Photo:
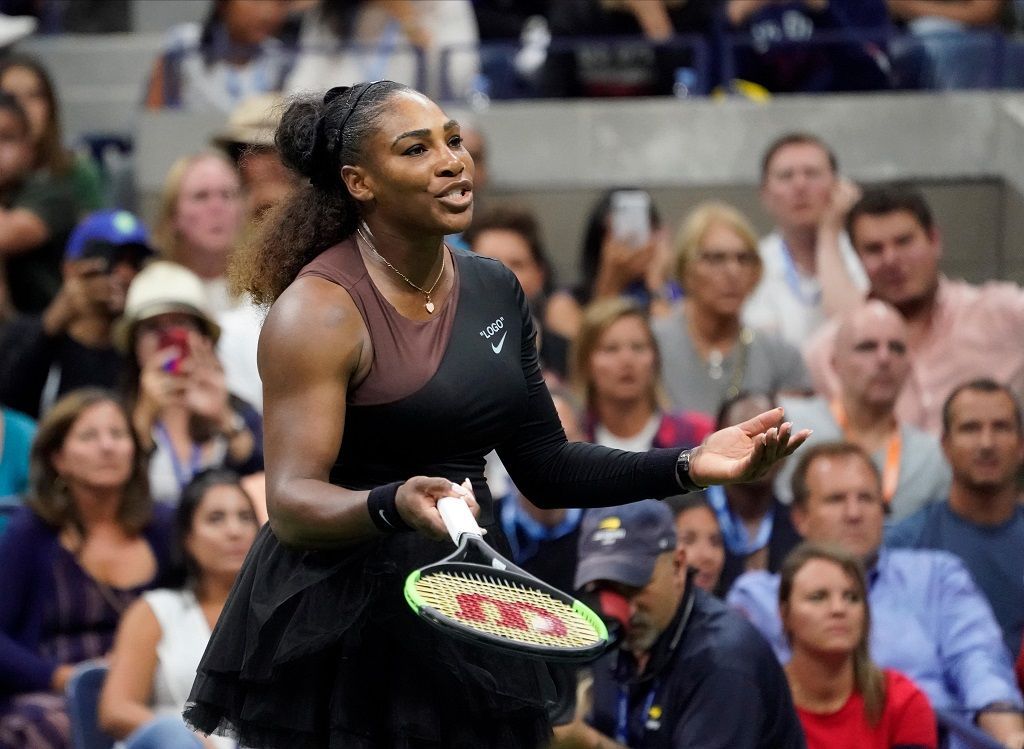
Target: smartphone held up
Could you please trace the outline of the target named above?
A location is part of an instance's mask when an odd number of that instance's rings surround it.
[[[160,334],[159,345],[160,350],[175,349],[175,356],[163,364],[164,371],[174,374],[181,373],[184,360],[190,355],[189,332],[187,328],[179,326],[174,326],[163,329]]]
[[[651,199],[649,194],[642,190],[618,190],[612,194],[610,206],[610,224],[612,236],[618,241],[623,243],[634,249],[640,249],[650,241],[652,229],[650,216],[651,210]]]

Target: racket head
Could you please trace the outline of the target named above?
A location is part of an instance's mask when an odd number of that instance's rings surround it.
[[[605,652],[609,643],[608,631],[600,617],[582,602],[516,568],[500,569],[470,562],[448,559],[413,572],[407,577],[404,593],[409,606],[426,621],[450,635],[476,644],[541,660],[582,663],[594,660]]]

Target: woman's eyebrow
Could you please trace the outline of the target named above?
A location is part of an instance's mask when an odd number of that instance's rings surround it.
[[[424,128],[415,130],[408,131],[397,136],[394,140],[392,145],[405,138],[412,137],[425,137],[429,136],[431,132],[429,128]],[[443,131],[448,131],[458,127],[459,123],[455,120],[451,119],[442,126]]]

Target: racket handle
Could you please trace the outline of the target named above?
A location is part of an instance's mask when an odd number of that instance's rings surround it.
[[[458,545],[463,534],[471,533],[482,537],[482,532],[465,500],[453,497],[445,497],[438,500],[436,506],[454,543]]]

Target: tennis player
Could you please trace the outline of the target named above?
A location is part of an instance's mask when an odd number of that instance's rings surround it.
[[[186,709],[187,720],[202,731],[225,731],[249,746],[273,748],[490,747],[534,749],[550,737],[548,710],[557,697],[547,665],[455,641],[417,619],[403,601],[402,583],[409,572],[452,551],[435,502],[452,493],[465,499],[500,552],[507,553],[483,477],[484,455],[495,447],[517,486],[541,506],[582,506],[672,495],[714,482],[750,480],[797,447],[807,433],[793,434],[778,409],[714,435],[692,451],[673,449],[629,453],[566,441],[539,370],[531,315],[515,276],[498,262],[445,247],[443,236],[466,230],[473,214],[473,166],[456,123],[428,98],[402,85],[386,81],[329,90],[326,95],[290,104],[275,135],[282,156],[307,182],[262,224],[262,235],[234,261],[234,277],[258,302],[273,303],[260,339],[259,362],[265,393],[265,449],[270,522],[260,533],[214,631]],[[466,477],[474,492],[453,486]]]

